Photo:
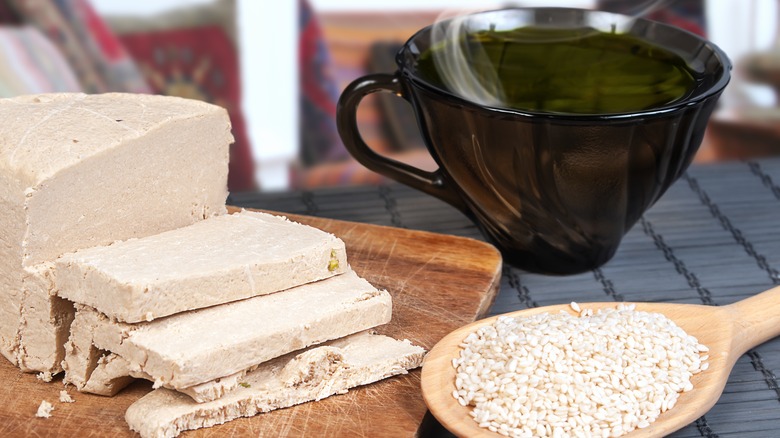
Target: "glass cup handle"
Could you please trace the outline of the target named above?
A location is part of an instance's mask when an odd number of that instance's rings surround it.
[[[468,212],[465,204],[456,191],[446,185],[440,168],[432,173],[378,154],[367,145],[360,134],[357,122],[357,109],[362,99],[369,94],[376,92],[389,92],[406,100],[410,101],[398,76],[389,74],[372,74],[361,77],[350,84],[342,93],[338,103],[337,112],[337,125],[339,133],[347,149],[354,158],[367,168],[373,171],[443,200],[464,212]]]

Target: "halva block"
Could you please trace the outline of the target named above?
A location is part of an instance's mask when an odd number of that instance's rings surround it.
[[[57,372],[63,352],[60,340],[66,338],[73,310],[52,293],[48,263],[65,253],[178,228],[224,212],[227,193],[228,147],[232,140],[230,121],[224,109],[203,102],[171,97],[111,93],[95,95],[65,93],[15,97],[0,100],[0,204],[4,212],[0,221],[0,354],[27,371]]]

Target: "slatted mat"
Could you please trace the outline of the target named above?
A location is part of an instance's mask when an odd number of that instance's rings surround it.
[[[559,277],[530,274],[509,266],[504,267],[501,290],[491,310],[493,314],[572,301],[650,301],[721,305],[729,304],[780,284],[780,159],[773,158],[755,161],[693,165],[626,235],[615,257],[601,268],[579,275]],[[381,186],[333,188],[279,193],[244,193],[232,195],[229,201],[232,205],[429,231],[482,239],[478,230],[467,218],[445,203],[399,184]],[[756,347],[738,361],[720,400],[710,412],[693,424],[671,435],[675,437],[780,437],[780,338]],[[429,426],[424,429],[428,435],[445,435],[439,427]]]

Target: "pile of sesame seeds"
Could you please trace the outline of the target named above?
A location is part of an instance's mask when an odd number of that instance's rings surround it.
[[[462,406],[474,406],[470,413],[479,426],[506,436],[519,437],[576,437],[585,436],[616,437],[650,425],[661,413],[674,407],[680,393],[692,390],[691,376],[707,369],[707,348],[662,314],[636,311],[634,306],[619,305],[609,309],[580,309],[576,302],[570,305],[575,314],[563,311],[557,314],[544,313],[520,318],[502,317],[467,336],[462,343],[459,357],[453,359],[456,375],[454,396]]]

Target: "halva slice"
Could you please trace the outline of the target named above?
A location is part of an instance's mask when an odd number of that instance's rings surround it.
[[[152,377],[134,367],[127,361],[115,353],[105,353],[96,362],[96,366],[84,384],[77,389],[82,392],[106,396],[112,396],[116,394],[132,382],[136,378],[154,381]],[[242,384],[247,373],[258,367],[254,366],[249,369],[243,371],[186,388],[176,390],[191,397],[194,401],[201,403],[216,400]]]
[[[243,211],[234,214],[214,217],[190,226],[156,235],[78,251],[61,257],[55,264],[59,295],[77,303],[85,304],[114,319],[134,323],[275,292],[322,279],[345,272],[348,268],[344,243],[332,234],[273,215],[258,212]]]
[[[88,339],[91,347],[87,350],[71,348],[62,366],[66,371],[63,382],[74,385],[78,391],[105,396],[113,396],[130,384],[136,378],[154,381],[154,378],[145,373],[117,354],[101,350],[91,344],[91,333]],[[252,370],[257,366],[223,377],[186,388],[179,389],[179,391],[188,395],[194,400],[200,403],[217,399],[238,386],[248,371]],[[78,326],[80,319],[78,313],[74,322],[74,327]],[[76,329],[72,331],[72,336],[77,333]],[[78,343],[71,341],[69,345]]]
[[[375,382],[420,366],[424,356],[424,350],[406,341],[400,341],[384,336],[364,332],[334,341],[328,345],[313,347],[301,353],[293,353],[273,360],[248,373],[239,387],[219,399],[205,403],[197,403],[188,396],[168,389],[159,388],[144,396],[129,407],[125,416],[130,428],[145,438],[163,438],[175,437],[183,431],[212,426],[233,420],[328,397],[332,395],[346,393],[350,388]]]
[[[98,348],[115,353],[127,360],[133,369],[148,374],[158,386],[169,386],[177,389],[189,387],[240,372],[265,361],[305,347],[338,338],[387,323],[391,318],[392,305],[390,293],[376,289],[352,271],[344,274],[277,293],[174,315],[147,323],[130,324],[113,321],[100,313],[85,306],[77,305],[77,310],[92,327],[93,343]]]
[[[0,353],[23,370],[57,373],[63,352],[61,340],[66,338],[73,310],[51,293],[48,263],[65,253],[127,239],[146,236],[188,225],[212,215],[224,213],[227,193],[228,147],[233,140],[228,115],[224,109],[203,102],[172,97],[112,93],[95,95],[65,93],[14,97],[0,100],[0,203],[4,212],[0,220],[0,341]]]
[[[152,377],[134,367],[127,361],[120,356],[114,353],[105,352],[97,361],[96,366],[88,378],[85,384],[77,389],[82,392],[105,396],[113,396],[126,387],[136,379],[154,380]],[[200,403],[215,400],[242,384],[246,373],[257,367],[253,367],[248,370],[243,371],[186,388],[179,389],[178,391],[188,395],[195,401]]]

